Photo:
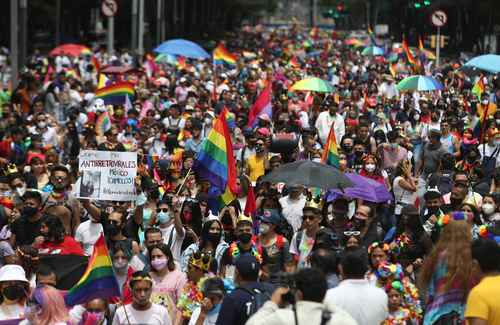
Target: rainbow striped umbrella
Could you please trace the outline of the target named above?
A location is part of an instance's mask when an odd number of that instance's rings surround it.
[[[52,50],[49,54],[51,56],[65,55],[74,56],[76,57],[82,54],[92,54],[92,51],[87,47],[83,45],[78,44],[74,44],[68,43],[70,44],[64,44],[57,47]]]
[[[404,79],[398,83],[397,88],[400,91],[427,91],[442,90],[443,86],[440,82],[433,78],[427,76],[418,75],[414,76],[411,76]]]
[[[306,78],[295,83],[295,84],[289,89],[293,91],[296,90],[303,91],[328,92],[333,92],[334,90],[332,85],[328,82],[324,80],[314,77],[309,77],[311,78]]]

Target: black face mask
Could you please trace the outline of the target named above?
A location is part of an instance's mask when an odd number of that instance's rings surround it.
[[[216,245],[220,242],[221,236],[221,234],[213,233],[208,233],[206,238],[210,243],[211,241],[212,245]]]
[[[62,190],[66,189],[67,185],[63,182],[64,183],[54,182],[53,185],[54,189],[58,190]]]
[[[26,206],[22,208],[21,213],[24,216],[29,218],[34,216],[38,211],[38,208],[27,206]]]
[[[438,211],[439,211],[439,207],[429,207],[431,208],[427,208],[427,215],[437,215]]]
[[[342,147],[345,153],[351,153],[353,148],[352,146],[344,145]]]
[[[252,235],[253,234],[245,233],[241,233],[238,235],[238,239],[241,243],[246,244],[247,244],[251,241]]]
[[[356,158],[358,158],[358,159],[363,157],[364,153],[364,151],[355,151]]]
[[[3,296],[9,300],[13,301],[21,299],[24,296],[25,292],[23,288],[19,286],[15,285],[11,285],[11,286],[4,287],[2,291]]]
[[[120,229],[117,225],[110,223],[107,227],[107,232],[108,232],[110,236],[115,236],[119,234],[120,233]]]

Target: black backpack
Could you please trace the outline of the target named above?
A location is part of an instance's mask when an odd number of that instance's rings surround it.
[[[248,302],[247,302],[245,307],[246,309],[245,313],[248,318],[252,315],[256,313],[264,304],[266,301],[270,300],[271,297],[269,293],[265,291],[262,291],[256,288],[238,287],[238,289],[240,289],[250,294],[252,299]]]

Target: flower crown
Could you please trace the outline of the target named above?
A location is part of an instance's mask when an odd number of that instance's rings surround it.
[[[441,216],[440,217],[437,222],[440,227],[447,225],[450,221],[450,220],[459,221],[463,221],[472,222],[474,217],[474,214],[470,212],[456,211]]]
[[[386,243],[373,242],[368,248],[368,253],[371,254],[374,249],[377,248],[381,248],[384,252],[388,253],[390,250],[390,248],[388,244]]]
[[[208,254],[204,254],[199,252],[195,252],[190,258],[188,264],[192,266],[194,266],[206,272],[210,269],[210,267],[212,260],[212,256]]]
[[[490,227],[486,225],[481,225],[479,228],[479,235],[481,238],[485,238],[495,240],[499,245],[500,243],[500,236],[495,234],[493,231],[492,227]]]

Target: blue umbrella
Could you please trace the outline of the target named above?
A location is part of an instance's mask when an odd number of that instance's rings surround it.
[[[367,56],[380,56],[384,55],[385,52],[383,48],[376,46],[368,46],[362,51],[362,55]]]
[[[195,43],[187,40],[181,39],[174,39],[165,42],[159,45],[154,51],[161,54],[166,54],[182,56],[189,58],[196,59],[203,59],[210,58],[210,54],[209,54],[201,47]]]
[[[366,201],[379,203],[380,202],[386,202],[393,199],[393,197],[384,184],[378,182],[369,178],[353,173],[345,173],[344,175],[352,182],[353,186],[342,189],[330,189],[327,193],[326,198],[327,202],[331,202],[337,198],[343,196],[351,198],[355,198],[362,199]]]
[[[486,71],[492,73],[499,73],[500,71],[500,55],[486,54],[488,55],[484,55],[478,56],[466,62],[464,66],[469,67],[471,67]]]

